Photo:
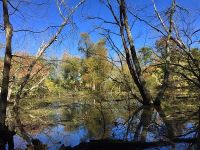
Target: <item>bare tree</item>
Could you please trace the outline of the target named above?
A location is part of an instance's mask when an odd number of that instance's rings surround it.
[[[9,17],[8,5],[12,5],[7,0],[3,0],[2,2],[3,6],[3,12],[4,22],[6,37],[6,47],[4,61],[3,76],[1,93],[0,102],[0,114],[1,116],[0,120],[0,124],[4,126],[5,124],[6,115],[7,101],[9,82],[10,78],[10,74],[12,55],[11,49],[12,43],[12,36],[13,30]],[[55,34],[54,33],[47,42],[43,42],[39,48],[34,60],[31,63],[28,68],[28,70],[27,74],[23,77],[19,88],[15,96],[15,108],[18,110],[19,99],[20,101],[21,97],[21,96],[25,87],[30,80],[31,78],[31,74],[33,70],[34,67],[43,55],[48,48],[56,41],[58,37],[61,33],[65,26],[69,24],[71,21],[72,16],[78,7],[83,4],[86,0],[80,0],[78,4],[75,7],[71,8],[67,7],[65,2],[64,1],[60,1],[58,0],[59,4],[58,7],[60,8],[61,5],[64,5],[68,11],[64,12],[62,12],[59,8],[60,15],[62,15],[63,21],[61,25],[58,28]],[[16,9],[13,5],[11,7]],[[29,29],[28,32],[32,32]],[[33,85],[33,87],[31,89],[35,87]],[[41,81],[37,82],[40,83]]]
[[[103,20],[105,19],[98,17],[94,17],[91,19],[97,19],[107,24],[111,24],[118,27],[119,31],[119,33],[114,33],[109,31],[111,30],[107,30],[109,33],[114,34],[120,37],[125,51],[125,58],[131,75],[133,80],[137,87],[139,91],[142,98],[142,101],[141,101],[144,105],[148,105],[152,104],[153,100],[151,95],[147,87],[146,82],[144,79],[140,65],[139,60],[136,53],[136,49],[134,43],[133,36],[132,38],[131,28],[129,24],[126,5],[124,0],[116,1],[117,4],[119,9],[117,10],[118,12],[115,11],[115,9],[112,4],[109,0],[105,0],[107,1],[103,1],[107,8],[108,8],[114,19],[113,23],[112,21]],[[103,30],[106,31],[106,29]]]
[[[118,1],[118,2],[120,6],[120,31],[121,37],[125,51],[126,55],[126,59],[129,69],[134,81],[138,88],[142,97],[144,106],[145,105],[150,105],[152,102],[152,97],[146,85],[146,82],[142,74],[142,73],[138,57],[137,56],[135,47],[131,31],[128,20],[128,18],[126,10],[126,5],[124,0],[120,0],[122,1]],[[125,38],[127,35],[127,43]],[[111,6],[110,9],[112,9]]]
[[[12,38],[13,32],[12,23],[11,25],[9,16],[8,7],[8,2],[7,0],[3,0],[2,2],[3,8],[3,15],[4,25],[6,37],[5,58],[4,56],[4,60],[3,75],[3,77],[1,90],[0,101],[0,125],[4,125],[5,123],[6,114],[7,102],[8,91],[9,81],[10,70],[11,66],[12,54]]]
[[[63,20],[64,20],[62,24],[60,26],[56,33],[45,43],[42,44],[38,50],[38,51],[35,57],[35,60],[33,60],[28,69],[29,70],[27,74],[24,76],[19,88],[15,97],[15,109],[17,109],[19,104],[19,101],[21,98],[22,93],[24,88],[27,84],[30,78],[33,67],[36,65],[37,61],[41,58],[44,53],[48,48],[48,47],[52,45],[54,41],[56,41],[58,36],[62,31],[65,26],[69,23],[72,16],[75,11],[85,0],[81,0],[75,7],[71,9],[70,13],[65,17],[62,15],[63,16]]]
[[[167,36],[166,44],[166,48],[164,62],[165,60],[164,64],[165,64],[164,68],[163,72],[164,70],[164,75],[161,87],[155,99],[154,104],[159,105],[160,105],[161,102],[160,102],[168,85],[170,73],[170,65],[171,61],[170,54],[171,49],[170,48],[170,40],[172,35],[173,25],[173,17],[175,10],[176,5],[175,0],[172,0],[172,4],[169,10],[169,27],[167,28],[158,12],[156,8],[155,3],[154,4],[154,9],[156,13],[156,14],[160,21],[162,25],[162,26],[166,32],[166,38]]]
[[[125,58],[131,75],[133,80],[137,87],[142,98],[142,101],[141,101],[143,105],[150,105],[154,103],[156,105],[160,105],[160,101],[162,98],[167,87],[167,85],[170,73],[170,54],[169,56],[170,51],[169,42],[171,38],[172,34],[173,24],[173,17],[175,10],[175,0],[173,0],[169,10],[169,20],[168,18],[169,23],[169,27],[167,28],[161,17],[159,13],[157,13],[156,6],[154,5],[157,17],[158,17],[166,34],[164,34],[167,38],[165,61],[165,62],[162,63],[165,64],[164,70],[163,81],[160,90],[154,100],[150,92],[149,88],[146,83],[141,67],[141,66],[136,50],[134,40],[131,29],[132,27],[129,22],[129,15],[127,14],[132,14],[135,18],[148,24],[148,22],[140,18],[131,12],[127,6],[126,1],[124,0],[117,0],[115,1],[115,5],[109,0],[105,0],[107,1],[103,1],[106,6],[110,12],[114,19],[114,21],[108,21],[102,18],[98,17],[94,17],[91,19],[97,19],[107,24],[111,24],[118,27],[119,31],[119,33],[108,32],[111,34],[114,34],[118,36],[120,36],[123,46],[125,53]],[[158,30],[156,26],[151,25],[152,28],[157,31]],[[118,5],[117,6],[117,10],[114,6]],[[163,33],[160,29],[161,33]]]
[[[157,20],[160,22],[160,26],[156,26],[150,23],[146,20],[142,18],[135,14],[132,15],[138,19],[138,20],[143,22],[148,26],[156,31],[166,38],[166,55],[163,63],[165,64],[164,69],[164,77],[161,88],[160,89],[156,98],[155,99],[155,103],[159,104],[162,97],[168,85],[170,72],[172,71],[171,66],[177,67],[175,68],[173,72],[177,73],[180,76],[187,81],[188,81],[194,85],[199,88],[200,86],[200,61],[197,53],[199,52],[198,47],[196,50],[196,54],[197,56],[195,56],[195,51],[194,46],[196,47],[198,46],[199,42],[200,41],[198,36],[200,32],[199,28],[195,29],[190,27],[189,24],[189,19],[187,19],[192,17],[187,9],[184,8],[178,5],[175,0],[172,0],[172,4],[170,9],[169,9],[165,12],[165,16],[162,16],[160,12],[158,10],[154,1],[155,0],[152,0],[154,11],[156,15]],[[170,42],[178,48],[178,54],[182,61],[176,62],[172,62],[170,58],[173,50],[175,50],[170,47]],[[181,21],[180,22],[177,18],[181,18],[180,15],[184,15],[186,12],[187,16],[183,18],[185,19],[180,19]],[[196,17],[195,19],[196,21],[200,18]],[[168,20],[168,22],[167,22],[163,20]],[[175,16],[176,14],[176,19],[175,20]],[[194,23],[194,20],[191,22]]]

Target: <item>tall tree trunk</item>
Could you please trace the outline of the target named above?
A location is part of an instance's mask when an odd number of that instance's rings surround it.
[[[161,102],[161,100],[163,97],[166,90],[167,89],[170,75],[171,71],[170,73],[170,65],[171,61],[170,52],[171,51],[170,48],[170,40],[172,36],[173,24],[174,24],[173,21],[173,17],[175,10],[176,5],[175,0],[172,0],[172,4],[170,9],[169,22],[169,28],[167,33],[168,35],[167,34],[166,49],[166,56],[165,60],[164,77],[162,83],[162,84],[158,93],[155,99],[154,104],[155,105],[160,106]]]
[[[126,11],[126,5],[124,0],[121,0],[120,5],[120,14],[121,28],[120,30],[124,47],[126,52],[126,58],[129,69],[133,79],[135,83],[138,88],[143,100],[143,105],[150,105],[152,102],[152,97],[146,85],[146,81],[145,81],[143,76],[142,73],[139,61],[137,56],[135,47],[132,36],[130,27],[129,26],[128,19]],[[125,29],[127,38],[128,39],[129,49],[126,42],[124,33],[124,29]]]
[[[1,88],[0,103],[0,123],[1,125],[5,125],[6,114],[7,100],[8,93],[9,79],[11,65],[12,53],[11,49],[12,37],[13,29],[9,19],[8,6],[7,0],[3,0],[2,2],[3,6],[3,15],[4,23],[6,38],[6,42],[5,55],[4,59],[3,76]]]

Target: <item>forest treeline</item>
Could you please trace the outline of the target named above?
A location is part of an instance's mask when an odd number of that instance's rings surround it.
[[[90,38],[89,33],[82,33],[77,49],[82,52],[83,56],[75,56],[65,53],[63,54],[62,59],[52,58],[51,59],[45,58],[41,58],[33,68],[31,75],[31,80],[28,84],[26,89],[24,89],[24,98],[34,98],[52,96],[65,96],[70,93],[75,95],[78,94],[98,94],[110,96],[114,98],[121,98],[119,97],[130,95],[131,98],[135,98],[134,93],[139,93],[138,89],[133,83],[126,61],[123,57],[116,59],[109,57],[108,50],[106,47],[106,40],[102,39],[94,43]],[[170,55],[172,63],[171,66],[171,75],[168,82],[168,87],[164,97],[198,97],[198,86],[191,81],[196,81],[195,77],[189,69],[184,70],[183,68],[187,68],[191,67],[186,58],[188,56],[180,55],[180,50],[172,40],[169,45],[173,48]],[[165,56],[166,38],[162,38],[155,42],[155,49],[148,47],[143,47],[138,50],[138,54],[139,62],[141,66],[143,75],[151,92],[155,97],[158,92],[158,90],[161,86],[164,73],[164,65],[162,62]],[[13,55],[12,66],[10,76],[11,82],[9,90],[9,97],[11,102],[19,86],[19,82],[27,73],[29,68],[28,67],[35,57],[23,52],[19,52]],[[191,51],[192,56],[199,61],[200,57],[200,53],[198,48],[193,48]],[[3,65],[3,61],[1,61],[1,69]]]

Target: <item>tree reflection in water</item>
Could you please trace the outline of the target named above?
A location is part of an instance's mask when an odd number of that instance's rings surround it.
[[[5,125],[5,124],[0,126],[0,150],[4,150],[9,149],[7,150],[12,150],[16,149],[14,144],[14,138],[15,136],[15,141],[18,136],[22,137],[26,146],[25,146],[27,150],[44,150],[46,149],[46,145],[42,144],[40,140],[39,139],[35,139],[30,136],[25,130],[20,118],[18,109],[16,109],[16,110],[10,107],[8,107],[8,112],[13,111],[14,116],[9,115],[8,119],[7,117],[8,122],[7,120],[9,126]],[[17,136],[15,135],[16,133],[17,131]],[[23,147],[21,144],[21,148]]]
[[[0,131],[0,149],[2,150],[6,149],[6,144],[9,150],[15,149],[14,148],[14,142],[13,137],[15,134],[15,132],[9,130],[7,126],[3,125],[3,127],[1,124]]]
[[[8,143],[10,149],[14,149],[13,135],[15,144],[17,144],[16,137],[20,137],[25,141],[27,149],[71,149],[69,146],[73,147],[73,149],[142,149],[149,149],[153,148],[162,149],[162,148],[169,149],[200,149],[198,142],[200,134],[199,133],[199,123],[197,118],[198,114],[197,112],[191,113],[191,115],[167,113],[160,107],[143,107],[128,109],[124,109],[125,107],[120,104],[108,104],[105,102],[94,105],[88,105],[80,104],[78,105],[72,104],[70,108],[69,106],[63,108],[62,117],[54,125],[48,126],[44,129],[40,130],[34,134],[26,128],[25,129],[18,112],[15,112],[15,131],[17,132],[17,136],[7,128],[1,128],[0,132],[0,142],[2,150],[6,148]],[[64,117],[69,116],[69,111],[70,113],[70,121]],[[178,117],[170,117],[173,115]],[[66,110],[67,108],[71,110]]]

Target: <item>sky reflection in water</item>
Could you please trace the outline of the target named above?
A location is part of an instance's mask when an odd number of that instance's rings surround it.
[[[65,122],[65,126],[58,123],[56,125],[47,127],[38,133],[35,133],[31,135],[33,139],[38,139],[44,144],[46,144],[49,150],[54,150],[59,149],[62,145],[74,147],[82,142],[88,142],[92,139],[100,139],[102,134],[103,129],[101,128],[106,127],[106,134],[101,138],[108,138],[121,140],[134,141],[138,141],[153,142],[161,140],[166,139],[167,130],[167,126],[157,112],[157,116],[154,109],[152,112],[152,117],[154,114],[154,119],[146,120],[142,121],[147,125],[140,124],[142,118],[140,117],[145,117],[144,112],[139,115],[134,117],[131,121],[127,121],[127,118],[122,115],[121,114],[119,118],[117,114],[109,114],[106,109],[101,112],[96,113],[87,112],[87,114],[91,115],[88,120],[84,122],[83,120],[79,121],[83,123],[81,123],[74,125],[71,130],[70,125],[67,124],[71,121]],[[176,124],[172,126],[174,130],[174,134],[177,136],[176,134],[182,135],[181,138],[193,138],[195,135],[195,131],[188,134],[185,133],[192,131],[196,126],[195,121],[188,120],[183,123],[176,122]],[[174,148],[178,150],[182,150],[186,149],[190,145],[187,143],[175,143],[174,147],[170,146],[165,146],[150,148],[146,149],[149,150],[157,149],[164,150],[172,149]],[[20,136],[14,135],[15,148],[25,149],[27,144]],[[87,109],[80,108],[81,113],[77,111],[78,108],[74,109],[76,112],[75,113],[73,117],[76,117],[76,113],[78,113],[79,116],[84,114]],[[54,116],[59,121],[66,117],[66,112],[62,114],[58,114]],[[105,115],[104,116],[105,121],[103,122],[101,115]],[[138,127],[139,135],[135,135]],[[90,130],[101,130],[99,131],[92,131]],[[58,119],[58,115],[62,118]],[[140,125],[142,126],[139,129],[138,126]],[[104,127],[103,123],[106,124]],[[144,134],[143,132],[146,130]],[[137,137],[137,139],[134,138]]]

